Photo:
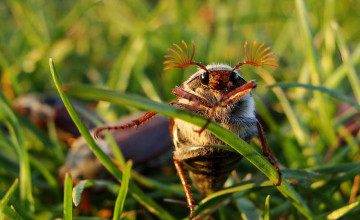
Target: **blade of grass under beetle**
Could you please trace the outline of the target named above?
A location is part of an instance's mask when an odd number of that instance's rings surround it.
[[[130,178],[132,163],[131,161],[130,161],[126,163],[125,169],[123,175],[121,187],[118,194],[115,204],[114,211],[113,220],[117,220],[121,218],[121,216],[123,208],[127,194],[128,190],[128,186]]]
[[[290,83],[276,83],[268,86],[269,88],[278,87],[285,88],[300,87],[305,89],[314,90],[321,91],[319,92],[325,93],[343,101],[351,105],[360,111],[360,106],[356,101],[345,95],[339,92],[328,89],[324,87],[311,85],[310,84]]]
[[[7,205],[7,204],[11,198],[18,187],[18,178],[16,178],[14,182],[4,196],[0,202],[0,220],[4,219],[5,218],[4,214],[4,210]]]
[[[54,83],[62,100],[72,119],[82,135],[89,145],[90,148],[108,171],[120,182],[122,178],[122,172],[118,168],[104,152],[100,149],[87,129],[80,119],[70,101],[63,91],[60,79],[56,72],[55,67],[51,58],[50,57],[49,62],[50,69]],[[136,186],[133,182],[129,182],[129,190],[133,197],[154,214],[164,219],[174,219],[170,214],[156,203]]]
[[[72,188],[73,184],[72,179],[69,173],[67,173],[65,174],[64,191],[64,207],[63,212],[64,220],[71,220],[72,218]]]
[[[133,94],[128,94],[120,92],[101,89],[88,86],[76,85],[69,85],[65,87],[67,93],[80,98],[101,100],[108,101],[114,104],[125,105],[136,107],[140,109],[154,111],[171,118],[178,118],[198,126],[202,126],[207,123],[207,119],[201,117],[195,114],[187,112],[165,104],[156,102]],[[278,179],[277,171],[275,169],[268,161],[251,146],[237,136],[237,135],[215,123],[211,122],[207,128],[210,131],[216,136],[230,146],[239,153],[241,154],[262,172],[275,184]],[[308,218],[312,219],[312,214],[304,201],[294,190],[285,179],[284,179],[281,185],[277,188],[302,214]]]

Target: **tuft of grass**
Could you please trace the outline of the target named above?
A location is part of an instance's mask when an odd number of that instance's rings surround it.
[[[253,92],[259,118],[264,126],[269,145],[274,153],[286,179],[301,198],[316,219],[336,218],[343,219],[356,219],[359,215],[359,160],[360,156],[359,108],[360,22],[360,4],[355,1],[350,2],[302,0],[286,1],[264,0],[242,1],[200,1],[196,2],[160,0],[156,1],[104,1],[94,0],[72,1],[20,1],[8,0],[0,2],[0,151],[0,198],[4,198],[14,183],[14,179],[18,178],[18,188],[3,209],[5,218],[16,219],[54,219],[63,217],[63,184],[58,182],[58,169],[71,160],[67,155],[69,144],[60,142],[61,133],[55,121],[49,117],[46,131],[32,123],[40,111],[29,108],[35,114],[19,115],[14,107],[18,98],[31,93],[36,97],[53,95],[58,96],[51,81],[48,58],[54,58],[66,85],[74,83],[90,86],[89,94],[94,87],[146,97],[157,102],[170,102],[175,98],[171,93],[172,88],[185,80],[197,70],[191,67],[184,70],[163,71],[164,53],[174,43],[194,40],[196,46],[195,61],[203,64],[224,63],[232,66],[243,59],[242,46],[244,42],[257,40],[270,45],[278,60],[279,68],[244,67],[240,71],[245,80],[256,80],[258,87]],[[284,197],[272,184],[277,175],[270,170],[264,172],[270,175],[270,179],[244,158],[235,175],[230,177],[224,189],[202,200],[194,189],[194,196],[199,203],[196,212],[202,215],[210,214],[216,219],[229,219],[233,216],[262,216],[266,208],[263,204],[267,196],[271,195],[270,216],[275,219],[291,219],[306,218],[291,202],[291,198]],[[187,215],[187,207],[163,201],[165,197],[173,200],[186,200],[171,161],[167,160],[155,173],[149,172],[143,173],[135,171],[142,166],[134,163],[123,212],[137,218],[159,218],[159,210],[165,210],[169,218],[180,219]],[[123,178],[122,173],[112,161],[104,162],[101,153],[97,155],[115,175],[117,182],[113,183],[105,180],[86,180],[85,187],[102,186],[109,189],[106,194],[91,193],[91,212],[86,218],[79,207],[73,207],[73,219],[102,219],[96,215],[106,212],[111,213]],[[82,100],[75,95],[71,98],[94,111],[91,115],[79,108],[75,108],[79,114],[93,121],[99,117],[106,123],[112,123],[121,117],[138,111],[135,107],[121,103],[109,103],[90,94]],[[117,163],[123,168],[126,162],[116,144],[112,143],[111,150]],[[135,183],[141,185],[143,192],[132,188]],[[144,200],[145,205],[139,204],[139,200]],[[250,147],[257,144],[255,138]]]

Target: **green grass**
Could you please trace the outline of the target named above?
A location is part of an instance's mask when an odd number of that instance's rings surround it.
[[[159,218],[178,219],[188,216],[187,208],[172,202],[164,202],[165,198],[186,201],[179,180],[169,160],[163,168],[152,173],[140,173],[129,166],[125,175],[98,147],[78,116],[85,113],[85,117],[95,118],[83,111],[73,111],[69,98],[94,106],[94,113],[107,122],[113,122],[122,116],[142,110],[155,110],[168,117],[177,117],[201,125],[206,120],[170,107],[165,104],[174,100],[171,90],[189,77],[197,69],[190,67],[184,70],[163,71],[163,57],[172,43],[196,41],[195,61],[205,64],[222,62],[234,65],[245,58],[241,47],[245,41],[264,41],[277,55],[279,67],[243,67],[240,71],[246,80],[256,80],[258,86],[253,93],[260,118],[264,125],[268,142],[282,169],[285,183],[280,187],[272,186],[278,176],[272,166],[260,155],[255,142],[247,144],[214,123],[208,128],[245,157],[237,171],[240,183],[233,176],[228,180],[229,187],[202,200],[194,189],[194,195],[199,205],[195,212],[201,216],[210,211],[217,220],[241,215],[245,220],[255,216],[267,219],[300,219],[304,218],[325,219],[355,219],[359,214],[360,132],[351,132],[348,122],[353,120],[353,127],[359,127],[360,85],[359,79],[360,45],[360,5],[357,1],[349,2],[304,0],[284,1],[201,1],[197,2],[165,1],[101,1],[93,0],[50,2],[42,0],[34,1],[7,0],[0,3],[0,186],[1,216],[17,219],[51,219],[64,217],[64,210],[73,209],[69,218],[90,219],[100,218],[103,211],[108,210],[117,217],[155,219]],[[99,159],[111,173],[116,181],[100,180],[85,180],[72,190],[70,185],[58,181],[58,169],[65,161],[68,146],[58,141],[53,122],[49,122],[50,131],[44,131],[33,125],[29,120],[15,113],[12,107],[15,99],[27,93],[61,95],[79,129]],[[78,203],[84,190],[99,187],[108,189],[104,195],[90,190],[91,213],[84,213],[79,206],[71,206],[71,198]],[[48,64],[50,56],[56,64],[57,74],[61,79],[55,88]],[[121,168],[126,165],[121,152],[113,152]],[[61,91],[66,87],[66,94]]]
[[[72,210],[73,206],[72,201],[72,190],[73,185],[72,178],[68,173],[65,174],[64,187],[64,206],[63,219],[66,220],[70,220],[73,218],[72,215]]]

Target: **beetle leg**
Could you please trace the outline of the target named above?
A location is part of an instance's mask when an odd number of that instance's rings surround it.
[[[225,95],[222,98],[217,104],[216,106],[226,107],[238,100],[240,99],[248,93],[252,91],[257,86],[255,82],[253,81],[251,81],[239,87]]]
[[[111,126],[106,126],[97,128],[94,135],[95,139],[99,137],[102,131],[107,130],[107,131],[112,130],[120,130],[127,129],[132,127],[136,127],[143,124],[144,123],[153,117],[158,113],[155,112],[147,112],[141,117],[129,123],[123,125]]]
[[[193,218],[195,203],[188,184],[185,174],[181,165],[180,161],[175,158],[175,156],[173,156],[174,164],[181,181],[181,183],[185,192],[187,203],[190,210],[190,219],[192,219]]]
[[[268,160],[276,169],[278,173],[278,181],[276,184],[276,186],[278,186],[280,185],[282,181],[281,176],[282,178],[282,174],[277,164],[276,165],[276,160],[273,155],[271,151],[270,147],[269,147],[265,137],[263,129],[260,123],[258,122],[257,121],[257,126],[260,139],[262,144],[262,148],[263,154]]]
[[[195,101],[193,102],[198,103],[204,106],[211,108],[213,107],[213,105],[209,103],[209,102],[202,98],[186,91],[180,87],[175,87],[173,90],[173,94],[178,97],[180,97],[186,99],[190,101]]]

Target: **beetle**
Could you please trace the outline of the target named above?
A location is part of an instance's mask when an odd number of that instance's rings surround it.
[[[281,184],[281,172],[268,145],[261,125],[255,115],[255,102],[250,92],[257,86],[254,81],[247,82],[237,70],[243,65],[264,66],[277,66],[274,52],[269,52],[270,47],[263,48],[264,43],[259,44],[256,48],[256,41],[251,45],[250,56],[247,51],[247,42],[244,46],[246,60],[232,67],[222,64],[212,64],[205,66],[200,63],[193,61],[196,46],[192,40],[192,51],[191,55],[187,44],[182,40],[184,49],[178,45],[174,44],[175,49],[169,49],[170,55],[166,55],[165,70],[178,68],[182,69],[192,65],[200,67],[188,80],[173,89],[173,94],[178,98],[169,105],[195,113],[208,119],[207,123],[201,128],[179,119],[170,119],[170,131],[174,146],[173,160],[185,192],[187,203],[190,209],[190,218],[193,217],[195,205],[183,167],[187,169],[192,183],[201,195],[205,197],[212,193],[221,189],[232,170],[234,170],[242,158],[240,154],[222,149],[211,147],[211,145],[227,145],[205,129],[210,121],[214,121],[233,132],[248,143],[255,136],[259,135],[262,145],[263,154],[276,169],[278,173],[277,187]],[[155,116],[156,112],[148,112],[144,116],[123,125],[98,128],[95,133],[96,138],[103,130],[120,130],[139,126]]]

